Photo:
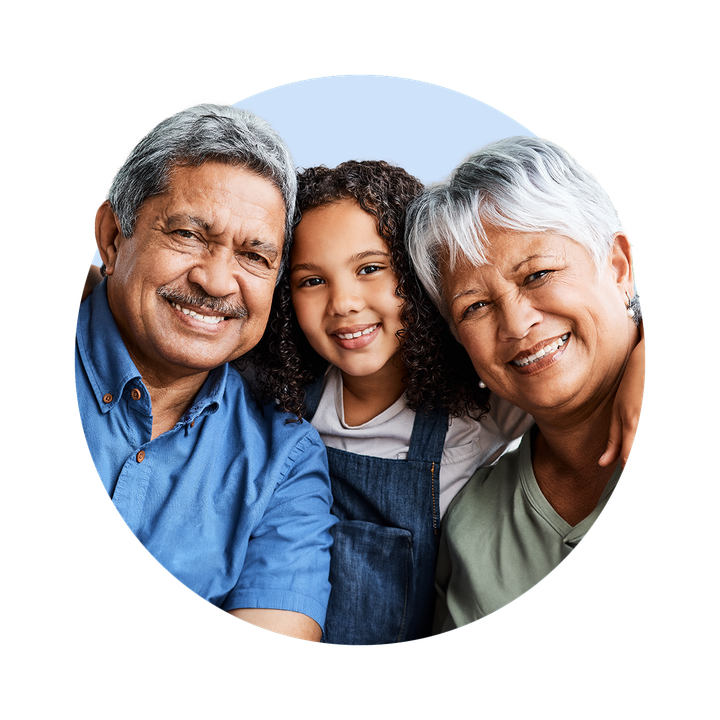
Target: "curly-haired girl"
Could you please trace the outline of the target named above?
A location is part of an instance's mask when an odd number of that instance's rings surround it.
[[[430,635],[435,597],[433,581],[441,514],[477,466],[492,462],[531,425],[530,417],[510,404],[494,400],[489,411],[488,392],[478,387],[468,358],[418,284],[404,245],[405,210],[424,186],[401,168],[379,161],[350,161],[331,169],[320,166],[299,174],[298,207],[303,216],[295,230],[290,263],[281,279],[267,332],[256,356],[258,379],[266,398],[274,398],[283,409],[310,420],[327,446],[336,517],[330,579],[332,588],[324,635],[326,642],[349,644],[378,644],[414,639]]]

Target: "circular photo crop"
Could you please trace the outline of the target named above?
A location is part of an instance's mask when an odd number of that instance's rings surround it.
[[[292,637],[341,645],[380,645],[426,638],[466,625],[507,605],[547,576],[581,541],[611,497],[631,448],[644,388],[644,339],[631,247],[611,200],[591,173],[553,139],[542,139],[500,112],[467,96],[422,82],[380,76],[342,76],[304,81],[266,91],[230,106],[198,105],[159,121],[128,155],[97,214],[95,256],[81,303],[77,329],[76,378],[80,414],[91,455],[109,497],[133,533],[162,566],[192,591],[240,619]]]

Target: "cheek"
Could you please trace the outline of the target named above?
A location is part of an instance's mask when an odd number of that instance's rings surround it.
[[[305,335],[312,335],[313,329],[318,327],[317,315],[317,311],[313,302],[299,293],[291,293],[291,298],[294,311],[300,328]]]

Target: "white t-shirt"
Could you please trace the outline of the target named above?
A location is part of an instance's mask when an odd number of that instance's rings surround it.
[[[519,438],[534,424],[531,416],[499,397],[491,395],[491,410],[479,422],[467,417],[452,418],[446,436],[439,476],[440,500],[441,518],[450,502],[478,467],[491,465],[507,450],[511,441]],[[342,374],[337,367],[331,365],[326,374],[318,407],[311,422],[326,446],[358,454],[389,459],[404,459],[407,455],[416,413],[407,407],[404,394],[391,406],[368,422],[358,426],[348,426],[344,419]]]

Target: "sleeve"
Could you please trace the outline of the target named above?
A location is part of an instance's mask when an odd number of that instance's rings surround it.
[[[257,608],[288,610],[306,614],[323,627],[330,590],[329,576],[331,537],[329,530],[337,520],[330,512],[332,501],[325,448],[314,430],[308,424],[304,435],[287,456],[281,475],[263,515],[250,537],[240,580],[224,600],[222,609]]]

